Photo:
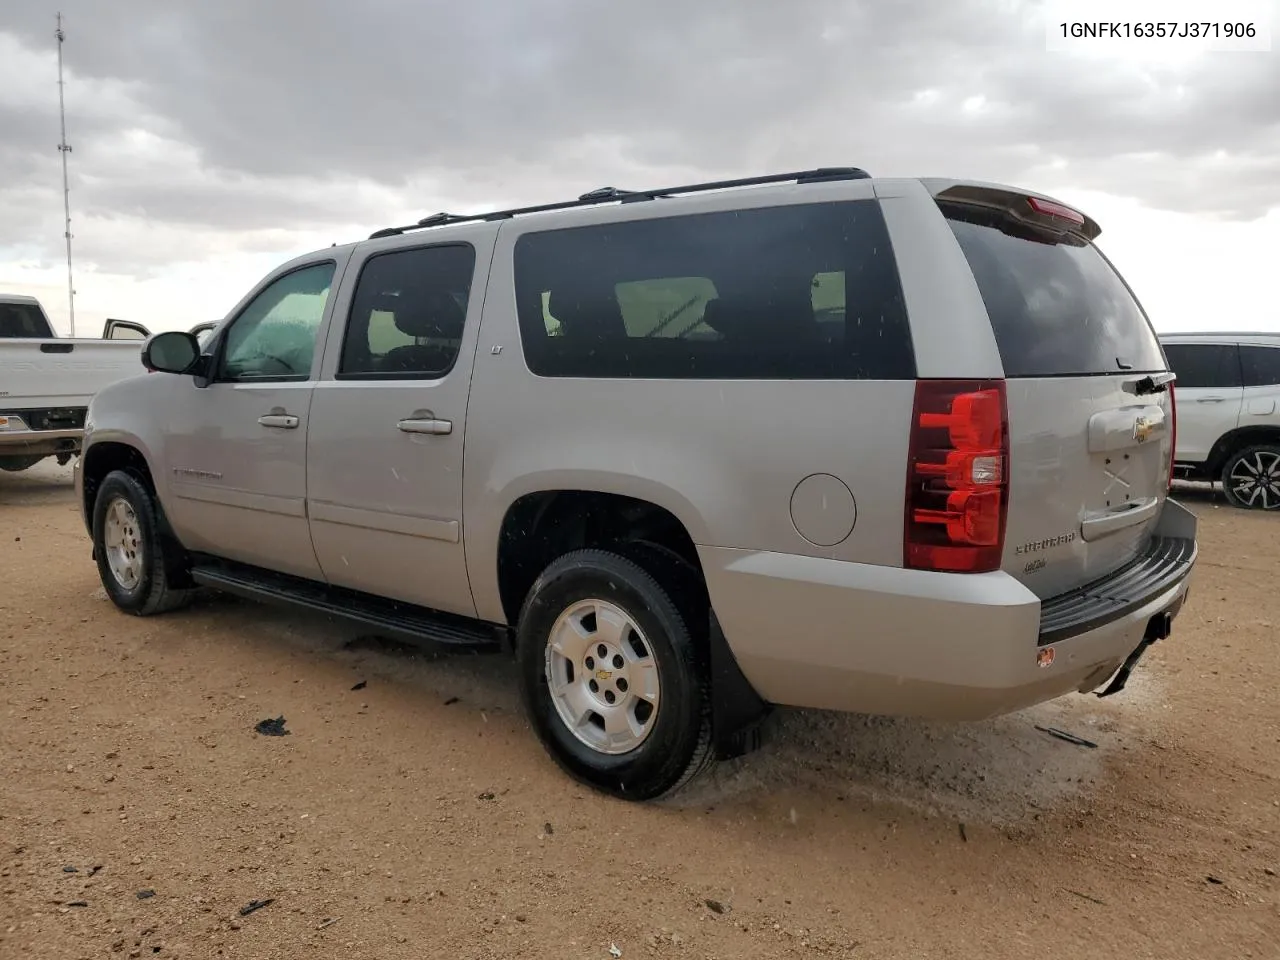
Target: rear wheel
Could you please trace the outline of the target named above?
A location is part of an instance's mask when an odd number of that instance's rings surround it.
[[[591,549],[574,552],[554,561],[533,584],[519,621],[518,640],[523,699],[533,728],[550,755],[571,777],[626,800],[649,800],[677,790],[704,769],[712,758],[710,712],[705,666],[690,623],[677,600],[679,586],[662,584],[639,563],[613,552]]]
[[[1223,468],[1221,480],[1226,497],[1233,506],[1248,509],[1271,510],[1280,509],[1280,445],[1266,444],[1247,448],[1230,456]]]
[[[96,559],[101,581],[108,596],[119,609],[140,616],[147,616],[178,608],[190,598],[192,590],[173,588],[169,573],[175,566],[174,548],[161,536],[157,505],[151,492],[133,475],[124,471],[113,471],[102,481],[95,500],[93,518],[93,535]]]
[[[30,468],[45,458],[42,454],[38,456],[6,456],[0,457],[0,470],[8,472],[20,472]]]

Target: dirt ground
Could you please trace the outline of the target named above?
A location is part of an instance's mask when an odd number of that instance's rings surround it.
[[[1156,645],[1127,692],[1109,702],[1079,695],[1000,721],[956,726],[796,712],[783,714],[765,750],[727,765],[677,799],[646,807],[608,800],[568,782],[542,753],[519,712],[512,666],[497,658],[430,660],[294,615],[220,597],[162,619],[136,620],[113,611],[101,591],[65,470],[43,466],[0,481],[0,957],[474,958],[783,957],[929,958],[1280,957],[1280,577],[1280,518],[1240,513],[1201,491],[1182,495],[1202,519],[1202,556],[1190,604],[1170,640]],[[260,737],[254,724],[283,714],[290,736]],[[1035,726],[1062,728],[1098,744],[1088,749],[1048,736]]]

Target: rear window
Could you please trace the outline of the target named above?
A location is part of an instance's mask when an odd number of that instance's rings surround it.
[[[945,204],[941,207],[967,259],[985,303],[1007,377],[1041,377],[1090,375],[1131,371],[1152,372],[1166,369],[1158,340],[1135,298],[1114,268],[1091,242],[1075,237],[1054,238],[1007,218],[997,211]]]
[[[912,379],[915,375],[914,355],[897,271],[882,213],[876,200],[794,205],[624,222],[531,233],[519,238],[515,250],[515,283],[523,349],[531,372],[548,377],[684,379]]]
[[[52,338],[53,333],[42,311],[34,305],[19,303],[0,303],[0,338]]]

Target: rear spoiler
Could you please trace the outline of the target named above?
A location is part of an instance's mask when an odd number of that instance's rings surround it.
[[[921,181],[936,200],[986,208],[999,211],[1031,226],[1061,234],[1074,234],[1093,242],[1101,233],[1100,225],[1091,218],[1058,200],[1045,196],[992,184],[968,183],[946,180],[926,180]]]

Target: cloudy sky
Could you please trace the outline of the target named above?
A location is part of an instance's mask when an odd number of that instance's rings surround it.
[[[67,317],[53,14],[64,12],[78,334],[97,335],[106,316],[138,320],[160,330],[220,318],[270,267],[299,252],[361,237],[377,227],[435,212],[563,199],[601,185],[634,187],[824,165],[859,164],[880,175],[944,175],[1006,181],[1047,192],[1083,208],[1102,224],[1101,245],[1129,279],[1162,330],[1217,326],[1280,329],[1274,277],[1280,269],[1280,45],[1271,52],[1189,53],[1186,44],[1123,56],[1046,51],[1044,5],[1035,0],[476,0],[5,0],[0,11],[0,291],[35,293],[65,332]],[[1280,0],[1251,0],[1266,5],[1280,29]],[[1114,20],[1133,0],[1114,0]],[[1214,0],[1219,13],[1241,0]]]

